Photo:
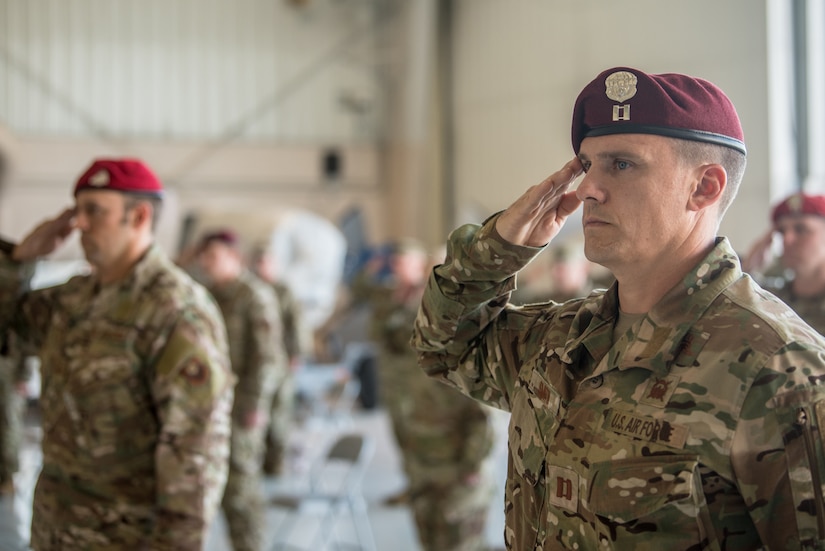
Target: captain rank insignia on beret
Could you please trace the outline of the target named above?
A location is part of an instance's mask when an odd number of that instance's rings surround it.
[[[605,80],[606,96],[610,99],[621,103],[632,98],[636,95],[638,78],[633,74],[627,71],[618,71],[609,75]],[[613,105],[612,121],[626,120],[630,120],[630,105]]]

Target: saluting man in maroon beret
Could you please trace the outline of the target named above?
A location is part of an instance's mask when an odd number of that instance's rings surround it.
[[[507,549],[734,550],[822,548],[825,538],[825,456],[820,428],[825,424],[825,341],[786,305],[745,275],[729,240],[717,234],[721,219],[736,195],[747,162],[744,134],[733,103],[714,83],[684,74],[651,74],[627,66],[604,70],[580,92],[573,109],[572,144],[575,157],[547,179],[530,188],[508,208],[479,225],[464,225],[450,235],[446,261],[433,269],[414,328],[412,344],[426,373],[479,400],[510,412],[505,537]],[[569,215],[581,207],[585,255],[613,272],[615,283],[580,299],[522,306],[508,304],[518,272],[553,241]]]
[[[797,192],[787,197],[774,206],[771,213],[772,228],[756,242],[743,260],[743,267],[754,275],[766,288],[792,307],[802,318],[820,333],[825,335],[825,195]],[[781,238],[781,254],[777,262],[771,263],[773,238],[777,233]]]
[[[31,545],[35,551],[65,551],[202,550],[226,482],[234,379],[229,363],[225,328],[220,312],[206,290],[173,264],[154,242],[154,228],[162,202],[163,188],[159,179],[142,161],[134,159],[99,159],[80,176],[74,188],[75,206],[40,224],[17,245],[6,243],[0,258],[0,335],[4,340],[11,330],[39,347],[42,378],[41,398],[43,463],[33,501]],[[33,262],[53,252],[73,231],[79,231],[81,245],[92,270],[59,286],[27,292]]]

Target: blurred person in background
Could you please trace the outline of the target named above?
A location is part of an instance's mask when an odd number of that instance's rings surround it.
[[[409,500],[416,524],[418,537],[424,551],[483,551],[487,549],[486,526],[489,508],[495,495],[495,485],[489,459],[496,443],[490,408],[460,393],[451,387],[428,377],[413,363],[414,353],[411,348],[406,354],[410,359],[406,362],[397,362],[394,368],[405,371],[395,376],[405,386],[396,390],[403,393],[409,409],[403,413],[404,465],[409,482]],[[443,262],[446,250],[441,248],[433,253],[432,260],[423,266],[425,279],[432,265]],[[398,339],[410,334],[411,326],[398,332]],[[415,319],[405,316],[411,325]],[[419,265],[417,259],[411,264]]]
[[[0,330],[5,338],[10,330],[36,347],[41,361],[42,468],[34,494],[30,545],[37,551],[132,551],[137,549],[201,551],[226,481],[234,377],[230,370],[225,330],[220,312],[206,290],[173,264],[154,242],[154,230],[162,206],[163,185],[144,163],[135,159],[98,159],[79,177],[74,188],[75,205],[37,226],[16,245],[4,243],[0,264]],[[93,271],[53,287],[32,291],[27,288],[36,260],[55,251],[73,231],[80,231],[80,244]]]
[[[28,549],[30,525],[23,519],[29,516],[24,507],[28,508],[27,492],[26,492],[29,469],[21,469],[23,459],[21,456],[29,392],[27,387],[33,371],[28,355],[13,334],[7,334],[7,342],[0,346],[0,548],[4,551],[23,551]],[[40,465],[26,465],[37,469]]]
[[[585,256],[582,242],[578,240],[569,240],[548,247],[547,254],[537,257],[518,274],[517,287],[512,294],[510,302],[516,305],[528,304],[549,301],[564,302],[570,299],[584,297],[595,287],[591,275],[594,266]],[[540,266],[535,273],[529,273],[533,264]]]
[[[266,435],[266,442],[263,467],[264,473],[268,475],[281,475],[284,471],[289,439],[293,426],[295,411],[295,396],[296,388],[295,377],[307,350],[307,331],[303,324],[301,306],[292,292],[286,284],[278,280],[274,257],[266,247],[259,246],[254,249],[250,263],[253,272],[264,281],[270,284],[276,295],[282,327],[283,348],[287,358],[288,368],[284,377],[274,393],[271,406],[269,426]]]
[[[794,193],[775,205],[771,212],[772,228],[753,244],[752,248],[742,260],[743,270],[753,274],[765,288],[773,293],[790,306],[795,312],[820,333],[825,335],[825,195]],[[773,258],[772,247],[775,234],[781,238],[782,252],[778,259]]]
[[[426,248],[414,239],[400,239],[391,243],[388,249],[388,275],[376,284],[356,290],[356,294],[367,295],[372,306],[371,333],[378,347],[377,365],[380,402],[388,413],[392,429],[401,457],[402,466],[409,479],[409,452],[411,443],[409,438],[408,429],[413,407],[413,397],[410,391],[411,381],[418,378],[417,357],[408,344],[412,328],[423,291],[430,262]],[[410,498],[409,489],[405,489],[387,498],[385,503],[391,505],[406,503]]]
[[[377,344],[373,332],[374,300],[375,290],[384,288],[389,274],[388,260],[389,256],[387,248],[382,246],[371,249],[355,272],[350,282],[339,288],[337,302],[333,312],[314,332],[314,358],[321,363],[341,363],[345,365],[346,377],[356,377],[359,386],[358,403],[364,410],[372,410],[379,407],[380,395],[378,375]],[[339,386],[346,385],[347,381],[340,381]]]
[[[27,384],[32,374],[27,352],[19,341],[12,335],[8,335],[7,341],[0,349],[0,498],[11,496],[15,493],[14,476],[20,469],[20,460],[21,442],[23,435],[23,421],[28,395]]]
[[[409,346],[409,339],[430,263],[426,248],[414,239],[399,239],[376,251],[353,280],[348,291],[333,314],[316,333],[316,342],[325,343],[358,311],[366,311],[366,333],[372,347],[360,347],[376,373],[377,400],[387,412],[401,458],[402,468],[406,463],[406,423],[411,411],[411,398],[409,392],[409,377],[413,376],[418,361]],[[409,494],[406,488],[384,501],[390,506],[409,502]]]
[[[286,376],[287,368],[277,299],[271,286],[254,276],[245,266],[236,233],[227,229],[220,229],[203,235],[197,247],[196,260],[207,287],[217,302],[226,324],[232,370],[237,378],[232,416],[232,430],[228,480],[222,502],[234,551],[263,551],[265,536],[263,481],[262,472],[266,430],[268,426],[273,395]]]

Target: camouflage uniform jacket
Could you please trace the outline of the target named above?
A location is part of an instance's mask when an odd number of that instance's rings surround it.
[[[25,292],[27,267],[0,257],[0,331],[14,330],[40,348],[42,380],[41,400],[43,465],[35,493],[31,543],[35,550],[202,550],[209,523],[216,511],[226,481],[231,408],[234,378],[229,368],[225,329],[219,311],[203,287],[195,283],[153,245],[124,281],[101,287],[94,276],[75,276],[65,284],[37,291]]]
[[[238,279],[222,287],[210,287],[223,315],[226,324],[232,368],[238,379],[233,410],[234,423],[242,422],[248,412],[268,412],[274,392],[287,372],[286,358],[283,345],[282,329],[277,298],[271,287],[248,271],[244,271]]]
[[[493,450],[494,434],[489,408],[463,395],[439,381],[428,378],[419,370],[415,370],[409,380],[408,392],[413,406],[406,423],[409,452],[404,455],[407,460],[405,467],[413,488],[423,485],[450,486],[464,484],[468,476],[481,474],[483,463]],[[407,370],[414,367],[407,365]]]
[[[277,282],[273,282],[272,286],[277,298],[283,334],[283,342],[286,354],[288,359],[300,358],[308,347],[306,344],[307,336],[302,325],[301,308],[294,294],[285,283]]]
[[[539,249],[509,245],[494,231],[495,218],[482,227],[467,225],[452,233],[445,263],[434,270],[417,320],[412,341],[424,370],[480,400],[510,412],[505,541],[509,549],[729,550],[825,548],[825,513],[822,500],[825,459],[818,426],[825,426],[825,341],[790,310],[741,272],[739,262],[728,242],[722,237],[706,258],[614,343],[612,333],[618,310],[616,285],[579,300],[517,308],[507,304],[515,274]]]
[[[791,282],[787,282],[784,286],[776,288],[768,286],[764,287],[774,294],[787,304],[804,320],[821,334],[825,336],[825,294],[819,296],[802,298],[795,296],[791,289]]]

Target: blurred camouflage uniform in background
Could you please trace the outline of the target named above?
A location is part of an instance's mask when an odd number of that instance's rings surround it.
[[[5,350],[0,351],[0,496],[10,494],[14,492],[13,475],[20,470],[20,451],[23,434],[23,421],[27,399],[25,392],[20,390],[28,381],[32,375],[27,351],[23,350],[13,335],[9,335],[9,342],[4,346]]]
[[[101,287],[93,276],[77,276],[60,286],[23,293],[32,266],[0,258],[0,326],[7,329],[9,322],[25,340],[39,346],[42,382],[41,396],[43,467],[35,490],[31,542],[34,550],[131,551],[136,549],[200,551],[226,482],[233,376],[229,368],[225,328],[220,314],[207,292],[171,263],[157,246],[152,246],[125,280]]]
[[[426,271],[429,265],[427,253],[421,244],[414,240],[406,239],[392,243],[389,252],[388,263],[390,274],[385,280],[369,283],[354,284],[354,293],[361,297],[367,297],[372,310],[371,335],[378,348],[377,365],[380,401],[386,409],[401,457],[402,466],[408,477],[409,450],[410,438],[408,434],[408,425],[413,412],[413,398],[409,389],[420,375],[415,352],[410,348],[409,341],[426,279]],[[387,503],[403,502],[410,496],[406,491],[388,499]]]
[[[407,389],[412,407],[406,422],[406,468],[410,483],[410,498],[419,540],[424,551],[482,551],[487,549],[485,528],[489,508],[495,493],[495,486],[488,459],[494,446],[494,432],[488,407],[462,395],[453,388],[425,376],[417,367]]]
[[[402,240],[392,244],[389,261],[392,277],[382,285],[374,285],[367,291],[373,308],[373,335],[379,346],[379,368],[382,402],[388,412],[408,481],[407,492],[389,498],[388,503],[409,501],[415,518],[419,540],[426,551],[473,551],[486,549],[485,522],[495,486],[485,460],[493,449],[494,433],[488,408],[462,395],[454,389],[425,376],[418,367],[416,353],[410,346],[410,338],[431,262],[424,247],[414,240]]]
[[[287,370],[277,298],[269,285],[245,270],[235,281],[218,287],[212,285],[208,287],[219,305],[226,324],[232,368],[238,380],[232,412],[232,431],[229,475],[222,505],[235,551],[259,551],[263,549],[265,528],[262,472],[266,429],[273,395],[285,376]],[[249,416],[259,417],[250,425]]]
[[[283,337],[283,346],[287,359],[288,366],[273,396],[270,414],[269,426],[266,435],[265,451],[263,469],[266,474],[277,475],[283,472],[288,441],[293,425],[295,410],[295,394],[296,390],[295,377],[306,346],[306,337],[302,324],[301,307],[293,294],[285,284],[274,281],[271,285],[277,297]]]
[[[566,242],[551,243],[544,252],[532,261],[517,275],[517,286],[510,297],[510,304],[521,305],[548,301],[563,302],[575,298],[586,297],[595,286],[593,275],[599,275],[598,266],[590,262],[584,255],[584,245],[581,240],[570,238]]]

